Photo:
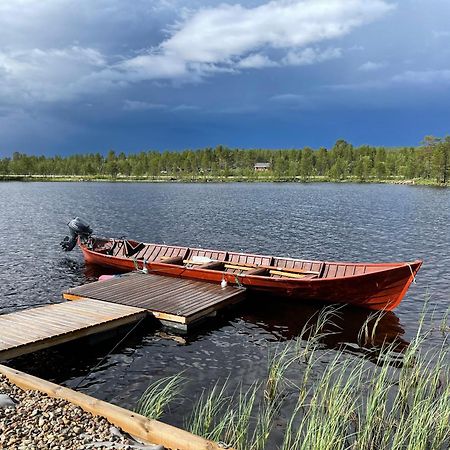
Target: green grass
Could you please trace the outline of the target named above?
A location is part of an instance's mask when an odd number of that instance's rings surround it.
[[[177,374],[173,376],[160,379],[149,385],[141,397],[136,407],[136,412],[145,416],[151,419],[159,419],[168,405],[181,394],[184,381],[182,374]]]
[[[320,341],[339,310],[325,308],[314,323],[307,324],[297,342],[279,346],[278,350],[269,355],[266,378],[245,389],[240,384],[231,395],[230,380],[218,381],[208,390],[203,391],[185,424],[188,430],[209,439],[222,442],[238,450],[261,450],[265,449],[296,450],[445,450],[450,447],[450,379],[447,312],[437,326],[425,331],[426,311],[419,317],[417,334],[401,356],[401,365],[394,365],[388,356],[396,350],[393,344],[384,344],[378,349],[377,358],[372,362],[338,350],[324,349]],[[182,379],[174,378],[175,393],[167,380],[146,392],[144,404],[149,403],[149,396],[166,397],[167,401],[158,400],[158,412],[179,394]],[[369,316],[360,333],[360,345],[373,345],[377,328],[382,312]],[[428,341],[434,334],[442,337],[440,347],[425,351]],[[277,446],[270,440],[276,423],[277,430]],[[164,392],[157,394],[161,386]],[[280,428],[283,436],[280,441]]]
[[[0,181],[17,181],[30,182],[34,181],[47,182],[104,182],[157,183],[169,183],[173,182],[188,183],[201,183],[212,182],[216,183],[237,182],[298,182],[302,183],[313,182],[354,183],[372,183],[418,185],[448,187],[450,183],[443,184],[431,179],[424,179],[420,178],[408,179],[401,177],[382,178],[372,177],[362,180],[355,176],[349,176],[344,179],[334,179],[328,176],[311,176],[307,177],[269,174],[264,173],[260,174],[256,173],[251,176],[237,175],[211,175],[183,174],[148,176],[144,175],[140,176],[124,176],[120,175],[115,177],[108,175],[4,175],[0,175]]]

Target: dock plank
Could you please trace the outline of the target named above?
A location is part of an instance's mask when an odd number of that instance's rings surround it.
[[[73,288],[67,291],[63,295],[66,299],[88,298],[146,309],[158,319],[170,322],[175,322],[183,324],[189,324],[243,299],[245,293],[245,289],[229,286],[223,288],[219,285],[196,280],[133,272],[116,277],[106,281],[96,282]]]
[[[8,314],[0,315],[0,360],[5,360],[73,340],[119,327],[126,324],[138,321],[148,313],[145,309],[91,299],[85,299],[84,301],[68,302],[48,305]]]

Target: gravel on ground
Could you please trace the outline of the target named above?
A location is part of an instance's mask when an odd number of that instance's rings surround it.
[[[110,449],[133,450],[164,450],[163,446],[155,445],[141,444],[111,424],[103,417],[95,416],[64,400],[52,398],[40,392],[31,390],[22,390],[12,383],[4,376],[0,374],[0,450],[84,450],[93,449],[97,450]]]

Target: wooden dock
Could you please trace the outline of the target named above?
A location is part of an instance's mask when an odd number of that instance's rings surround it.
[[[74,301],[48,305],[3,315],[0,315],[0,361],[9,359],[88,336],[114,329],[124,325],[138,321],[150,314],[165,324],[186,332],[189,326],[215,314],[221,309],[238,302],[244,298],[245,289],[228,286],[223,288],[218,285],[192,280],[139,273],[135,272],[116,277],[106,281],[96,282],[71,289],[63,294],[64,298]]]
[[[111,330],[130,323],[137,322],[151,314],[164,323],[186,330],[188,325],[193,324],[214,314],[222,308],[238,302],[244,298],[245,289],[228,286],[224,287],[204,282],[139,273],[130,273],[105,281],[97,282],[71,289],[62,295],[66,298],[74,301],[47,305],[7,314],[0,315],[0,361],[5,360],[84,337]],[[168,449],[189,450],[220,450],[221,445],[159,421],[148,419],[138,414],[2,365],[0,365],[0,372],[19,388],[36,390],[52,397],[63,399],[95,415],[105,417],[111,423],[145,442],[160,444]]]
[[[116,277],[109,280],[96,282],[70,289],[63,294],[64,298],[70,300],[92,299],[144,309],[166,325],[186,331],[189,326],[205,318],[216,314],[219,310],[243,300],[245,293],[245,289],[228,286],[223,288],[219,285],[188,279],[133,272]]]
[[[147,314],[146,309],[89,299],[82,302],[67,302],[48,305],[12,313],[0,315],[0,360],[5,360],[87,336],[110,330],[139,320]]]

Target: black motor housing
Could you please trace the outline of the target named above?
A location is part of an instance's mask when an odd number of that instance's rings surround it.
[[[65,237],[63,241],[62,240],[60,244],[64,251],[71,251],[76,245],[79,236],[82,240],[86,240],[89,238],[93,231],[89,225],[84,221],[78,217],[76,217],[69,222],[68,225],[70,231],[70,235]]]

